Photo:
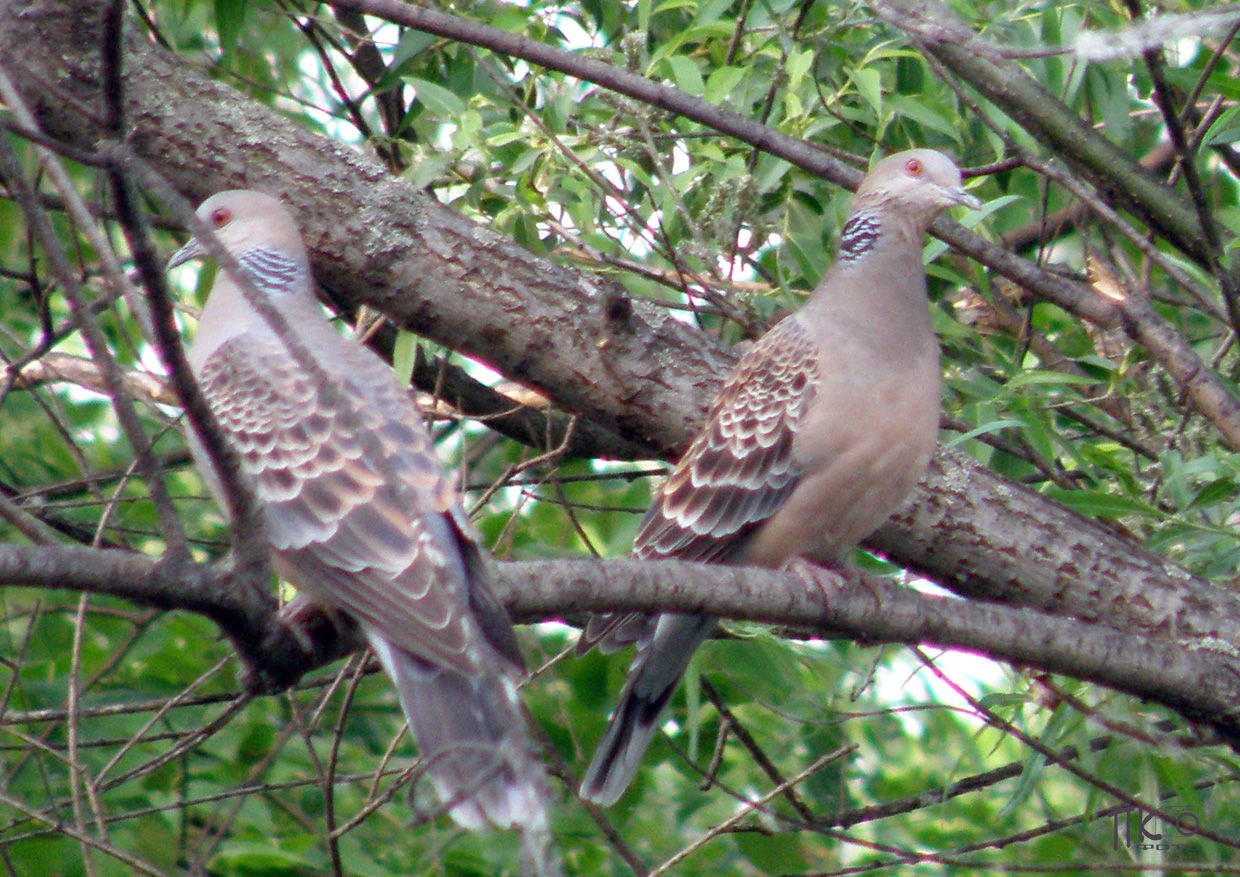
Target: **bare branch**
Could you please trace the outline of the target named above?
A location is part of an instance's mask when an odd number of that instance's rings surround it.
[[[498,565],[497,588],[518,617],[541,618],[572,611],[658,610],[747,619],[776,625],[810,628],[826,636],[843,635],[870,643],[885,642],[919,643],[982,653],[1022,665],[1093,681],[1139,696],[1155,699],[1196,720],[1207,722],[1240,748],[1240,628],[1228,621],[1220,639],[1190,645],[1145,637],[1106,626],[973,601],[924,596],[886,580],[853,573],[846,577],[803,563],[793,573],[747,568],[711,566],[674,561],[641,561],[628,559],[601,562],[572,560]]]
[[[1137,696],[1153,699],[1209,725],[1240,747],[1240,662],[1229,656],[1240,655],[1240,614],[1223,619],[1212,638],[1153,637],[1104,625],[1055,617],[1036,611],[958,599],[925,596],[882,579],[853,572],[847,577],[802,563],[792,572],[665,561],[573,560],[496,564],[496,591],[518,619],[537,620],[590,611],[672,611],[751,620],[876,643],[924,644],[975,651],[1022,665],[1094,681]],[[231,586],[227,569],[185,563],[155,562],[139,554],[71,547],[0,545],[0,584],[18,584],[108,593],[163,608],[189,609],[217,621],[241,651],[243,658],[265,683],[287,685],[308,670],[339,655],[341,644],[357,643],[306,603],[295,604],[298,626],[291,615],[276,616],[274,601]]]
[[[66,382],[102,393],[106,393],[106,386],[97,364],[91,360],[62,353],[50,353],[22,367],[15,376],[14,388],[28,389],[38,385]],[[145,402],[172,405],[177,404],[177,400],[163,379],[147,372],[130,369],[120,369],[120,376],[123,385],[132,396]],[[8,370],[0,367],[0,376]]]

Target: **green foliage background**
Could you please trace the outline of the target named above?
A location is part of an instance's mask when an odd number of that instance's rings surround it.
[[[1235,838],[1235,757],[1219,747],[1197,746],[1178,716],[1070,679],[1041,680],[979,658],[953,657],[937,677],[926,655],[901,648],[790,640],[738,623],[729,640],[708,644],[633,788],[605,817],[637,858],[652,868],[683,851],[672,873],[767,874],[1115,868],[1144,864],[1219,873],[1237,867],[1236,846],[1181,834],[1170,851],[1133,851],[1115,844],[1115,790],[1198,817],[1200,823]],[[381,674],[360,674],[358,661],[320,671],[286,696],[239,702],[234,661],[209,621],[101,597],[0,589],[0,864],[12,874],[131,874],[143,863],[156,873],[325,874],[334,867],[326,834],[335,826],[344,874],[512,874],[516,844],[503,833],[466,834],[442,817],[411,826],[403,773],[413,757],[396,699]],[[752,338],[811,290],[830,261],[850,193],[683,119],[520,61],[369,20],[386,69],[368,83],[342,51],[353,39],[327,6],[295,2],[156,0],[139,6],[174,52],[318,133],[382,155],[394,173],[535,252],[613,278],[730,342]],[[929,243],[931,305],[945,354],[945,411],[957,429],[943,436],[1000,473],[1126,531],[1226,588],[1235,574],[1238,458],[1185,403],[1177,387],[1120,333],[1102,334],[1051,304],[1034,304],[978,266]],[[1019,153],[1056,158],[1018,124],[938,69],[863,5],[829,2],[536,2],[459,4],[452,12],[625,67],[861,162],[912,145],[934,146],[988,171],[972,189],[988,206],[966,220],[999,241],[1078,201],[1039,169],[1004,160]],[[4,495],[69,539],[160,552],[157,522],[109,406],[93,391],[64,382],[0,396],[0,481]],[[437,424],[444,463],[461,468],[480,528],[501,558],[626,554],[655,466],[573,459],[526,466],[539,452],[493,435],[477,421]],[[528,710],[572,775],[582,771],[626,670],[627,656],[564,658],[573,630],[549,623],[521,631],[535,679],[526,687]],[[1162,314],[1234,388],[1238,357],[1224,323],[1196,302],[1112,223],[1090,219],[1033,234],[1021,253],[1079,275],[1088,255],[1102,255],[1125,283],[1148,288]],[[1134,157],[1148,154],[1167,138],[1141,58],[1087,64],[1063,54],[1019,57],[1020,66]],[[1217,154],[1240,138],[1235,46],[1206,74],[1221,36],[1178,42],[1165,58],[1170,83],[1220,107],[1195,158],[1218,223],[1240,233],[1236,178]],[[11,362],[69,316],[13,202],[0,199],[0,355]],[[955,3],[983,37],[1016,52],[1070,45],[1082,28],[1121,28],[1131,19],[1111,3]],[[226,550],[225,525],[187,463],[176,409],[152,403],[142,413],[176,472],[171,485],[204,559]],[[571,874],[630,873],[600,824],[558,781],[554,829]],[[729,792],[698,785],[708,762],[723,787],[750,798],[768,794],[773,781],[736,737],[710,762],[723,722],[716,698],[786,779],[835,751],[840,754],[770,806],[777,816],[741,813]],[[155,362],[122,306],[100,314],[119,361],[139,370]],[[96,283],[96,255],[64,214],[54,214],[88,285]],[[1155,235],[1151,245],[1213,297],[1217,281]],[[1052,749],[1074,746],[1073,773],[1035,753],[1025,737]],[[102,191],[93,171],[75,168],[82,193]],[[82,341],[70,332],[55,351],[83,356]],[[1002,730],[978,718],[984,708],[1012,725]],[[384,122],[383,99],[404,110]],[[0,539],[23,538],[0,521]]]

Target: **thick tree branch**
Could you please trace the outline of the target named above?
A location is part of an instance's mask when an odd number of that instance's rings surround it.
[[[1240,615],[1225,621],[1217,640],[1195,644],[981,602],[923,595],[885,580],[855,572],[846,577],[801,563],[793,572],[664,561],[612,560],[570,560],[496,564],[496,591],[518,619],[534,621],[583,612],[611,610],[699,612],[858,639],[866,643],[924,644],[977,652],[1021,665],[1092,681],[1169,706],[1189,718],[1206,722],[1240,747],[1240,651]],[[164,609],[185,609],[203,614],[220,625],[241,652],[255,687],[273,688],[285,684],[358,643],[347,632],[299,601],[282,614],[270,597],[234,586],[228,567],[153,560],[139,554],[72,547],[1,545],[0,584],[37,586],[112,594]]]
[[[1180,566],[1144,549],[1097,522],[1088,520],[980,467],[958,452],[940,451],[913,497],[867,543],[960,593],[980,600],[999,601],[1163,636],[1185,636],[1205,642],[1219,636],[1231,618],[1240,617],[1240,595],[1195,578]]]
[[[826,636],[841,635],[868,643],[892,642],[919,643],[982,653],[1014,663],[1104,684],[1119,690],[1160,701],[1194,719],[1206,721],[1240,748],[1240,651],[1216,641],[1226,652],[1170,646],[1166,639],[1149,639],[1100,625],[1061,619],[1033,611],[958,599],[925,596],[886,580],[852,572],[847,580],[825,569],[800,564],[795,572],[630,559],[602,562],[572,560],[500,565],[498,588],[517,616],[543,617],[567,611],[599,611],[598,597],[604,595],[607,609],[646,610],[653,605],[665,610],[747,618],[780,626],[807,627]]]

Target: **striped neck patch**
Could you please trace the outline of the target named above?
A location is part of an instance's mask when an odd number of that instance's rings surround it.
[[[281,294],[291,291],[294,285],[303,279],[303,269],[295,262],[276,250],[265,247],[254,247],[241,254],[238,261],[258,288],[264,293]]]
[[[842,231],[837,259],[844,262],[854,262],[872,250],[881,232],[881,223],[876,215],[866,210],[854,214],[848,219]]]

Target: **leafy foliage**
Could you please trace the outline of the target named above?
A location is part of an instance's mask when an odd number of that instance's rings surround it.
[[[1236,868],[1235,819],[1235,756],[1198,743],[1176,715],[1071,679],[1036,677],[970,656],[789,638],[739,622],[703,650],[635,784],[614,810],[596,819],[562,785],[553,827],[570,874],[629,874],[621,843],[635,860],[681,873],[840,873],[926,862],[947,869],[1041,866]],[[828,267],[850,194],[777,158],[656,108],[518,60],[311,3],[153,0],[144,28],[251,99],[276,107],[313,131],[380,155],[394,174],[537,253],[609,278],[730,343],[753,338],[802,299]],[[223,874],[513,874],[516,846],[500,833],[465,834],[442,816],[409,825],[409,748],[391,687],[357,659],[320,671],[283,697],[240,699],[230,650],[206,620],[99,597],[3,588],[0,858],[11,873],[117,874],[189,871]],[[468,5],[457,13],[626,68],[856,161],[917,144],[946,150],[985,172],[973,190],[989,204],[976,227],[1007,248],[1076,277],[1097,264],[1131,295],[1149,295],[1160,314],[1234,393],[1238,361],[1214,273],[1131,214],[1114,212],[1094,189],[1088,213],[1064,157],[861,5],[803,2],[536,2]],[[1114,526],[1226,588],[1239,562],[1234,531],[1240,459],[1156,360],[1121,331],[1097,328],[932,242],[927,249],[933,316],[944,348],[946,440],[999,473]],[[1041,49],[1071,45],[1081,31],[1128,25],[1116,6],[1087,1],[1056,4],[955,3],[956,12],[1071,111],[1163,177],[1177,174],[1157,85],[1165,78],[1196,144],[1188,157],[1206,200],[1197,206],[1232,236],[1238,232],[1236,52],[1229,32],[1179,42],[1154,66],[1138,57],[1095,63]],[[158,520],[112,409],[85,380],[0,385],[0,540],[26,541],[33,527],[53,538],[161,552]],[[626,554],[654,466],[557,457],[497,436],[484,423],[449,419],[435,426],[444,462],[461,470],[480,528],[498,556],[511,559]],[[551,622],[521,632],[534,677],[525,690],[530,713],[571,776],[584,766],[627,667],[627,656],[565,657],[572,631]],[[14,200],[0,200],[0,357],[18,365],[88,351]],[[223,554],[228,534],[188,463],[175,409],[151,399],[140,410],[201,558]],[[120,366],[145,372],[154,361],[127,309],[108,303],[98,317]],[[93,299],[106,297],[95,251],[76,223],[55,211],[58,232]],[[1187,816],[1217,836],[1169,828],[1165,848],[1143,849],[1135,804]],[[96,172],[73,166],[79,192],[96,192]],[[36,161],[32,144],[14,136],[33,178]],[[464,363],[480,380],[502,381],[479,364]]]

